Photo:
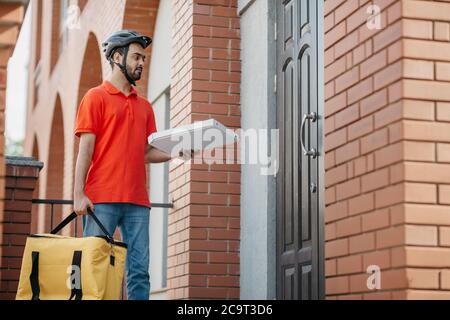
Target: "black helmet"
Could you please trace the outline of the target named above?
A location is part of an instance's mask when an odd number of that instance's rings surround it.
[[[132,43],[139,43],[144,49],[148,47],[152,42],[151,37],[143,36],[137,32],[132,30],[122,30],[112,33],[108,38],[102,45],[105,56],[107,60],[118,65],[118,66],[122,71],[127,79],[132,85],[136,86],[135,81],[131,78],[126,69],[126,61],[128,53],[129,45]],[[122,64],[115,63],[112,58],[114,53],[117,49],[122,47],[126,49],[125,50]]]
[[[152,42],[152,39],[149,37],[140,35],[138,32],[131,30],[123,30],[112,33],[109,37],[102,45],[104,47],[103,51],[108,61],[112,55],[117,48],[123,47],[127,46],[132,43],[139,43],[143,48],[147,48]]]

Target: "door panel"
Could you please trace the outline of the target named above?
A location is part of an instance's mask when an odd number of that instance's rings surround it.
[[[323,188],[322,184],[323,166],[323,141],[322,137],[323,105],[320,94],[322,77],[320,78],[322,53],[319,54],[322,28],[319,24],[324,20],[319,17],[322,12],[322,0],[286,0],[277,2],[277,123],[280,134],[280,171],[277,177],[277,298],[282,299],[318,299],[324,297],[323,255]]]

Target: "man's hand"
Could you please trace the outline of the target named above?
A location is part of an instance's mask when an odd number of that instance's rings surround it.
[[[91,210],[94,211],[94,206],[93,204],[87,196],[83,193],[76,194],[74,197],[74,211],[75,211],[77,215],[87,215],[87,209],[89,206]]]

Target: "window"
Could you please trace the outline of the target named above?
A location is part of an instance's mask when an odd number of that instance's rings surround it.
[[[156,292],[167,287],[167,244],[168,222],[168,208],[152,208],[150,215],[150,239],[151,253],[150,266],[151,288],[152,292]],[[150,164],[150,179],[149,183],[150,191],[150,198],[153,203],[169,203],[169,194],[168,190],[169,176],[169,162],[159,164]],[[152,103],[153,108],[156,120],[157,131],[165,130],[169,128],[170,97],[169,88],[157,98]]]

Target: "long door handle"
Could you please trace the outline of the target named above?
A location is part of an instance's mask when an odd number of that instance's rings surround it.
[[[310,120],[311,122],[315,122],[318,118],[317,113],[313,112],[309,113],[311,114],[305,114],[303,117],[300,130],[301,130],[301,136],[300,141],[301,139],[301,145],[304,155],[311,157],[314,159],[318,156],[318,151],[314,148],[309,149],[311,150],[306,150],[304,139],[304,129],[306,121],[306,120]]]

